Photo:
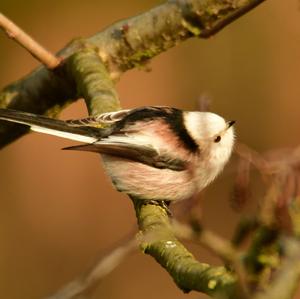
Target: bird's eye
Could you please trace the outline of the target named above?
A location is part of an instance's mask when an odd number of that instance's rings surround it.
[[[215,143],[217,143],[221,141],[221,136],[217,136],[214,140]]]

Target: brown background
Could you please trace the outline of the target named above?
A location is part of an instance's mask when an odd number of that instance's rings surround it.
[[[0,297],[14,299],[35,299],[48,295],[86,269],[99,257],[106,253],[137,225],[131,203],[125,196],[114,191],[102,170],[97,154],[60,151],[62,147],[72,144],[68,141],[33,133],[28,135],[2,150],[0,154]],[[186,109],[196,109],[198,97],[207,93],[213,100],[212,110],[227,118],[237,120],[237,135],[239,140],[260,151],[281,147],[295,146],[299,144],[300,103],[299,71],[300,67],[300,14],[298,1],[269,0],[209,40],[191,40],[155,58],[151,64],[152,72],[148,73],[136,70],[125,73],[117,87],[124,108],[146,105],[168,105]],[[33,0],[23,1],[1,0],[0,9],[54,53],[72,38],[91,35],[117,20],[137,14],[159,4],[159,1],[91,1],[61,0],[43,1]],[[98,286],[93,298],[200,298],[198,293],[182,294],[162,268],[149,257],[136,251]],[[230,193],[233,179],[229,167],[217,181],[209,187],[203,205],[203,223],[225,237],[230,236],[238,215],[230,209],[226,194]],[[39,64],[19,46],[0,34],[0,86],[4,86],[26,74]],[[62,118],[74,118],[86,115],[84,105],[80,101],[62,112]],[[187,244],[199,260],[217,264],[218,260],[198,246]],[[250,213],[255,204],[250,205],[246,213]]]

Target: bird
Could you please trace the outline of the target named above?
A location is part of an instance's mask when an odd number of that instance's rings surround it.
[[[212,112],[186,111],[171,107],[159,106],[146,106],[135,108],[103,113],[98,115],[80,119],[65,121],[48,117],[10,109],[0,109],[0,119],[29,126],[31,130],[77,141],[83,143],[64,148],[64,150],[73,150],[95,152],[101,154],[104,168],[111,179],[115,189],[143,202],[174,202],[191,198],[202,190],[213,181],[222,170],[229,159],[233,149],[235,137],[234,130],[234,121],[227,121],[222,117]]]

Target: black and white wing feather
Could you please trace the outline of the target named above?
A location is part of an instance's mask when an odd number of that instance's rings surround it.
[[[0,109],[0,119],[29,126],[32,131],[43,133],[60,137],[77,141],[86,143],[90,143],[96,141],[100,138],[106,133],[96,128],[89,126],[84,126],[76,127],[70,126],[67,122],[60,120],[51,118],[44,116],[15,110],[7,109]]]
[[[186,162],[180,159],[166,155],[159,154],[157,150],[153,146],[149,144],[147,145],[129,142],[130,140],[126,140],[122,141],[118,138],[116,139],[109,137],[94,143],[74,146],[63,148],[63,150],[70,150],[87,151],[110,155],[115,156],[134,161],[143,163],[153,167],[162,169],[166,168],[171,169],[177,171],[181,171],[187,168]]]
[[[150,107],[143,107],[130,110],[120,110],[120,111],[104,113],[98,116],[77,120],[71,120],[67,122],[73,126],[90,126],[102,128],[109,126],[110,130],[108,134],[97,141],[90,144],[81,145],[64,148],[66,150],[72,150],[89,151],[113,155],[139,162],[158,168],[166,168],[178,171],[186,169],[187,163],[181,159],[161,153],[153,145],[150,141],[141,141],[141,139],[136,137],[139,133],[143,131],[145,125],[155,119],[166,118],[175,109],[168,107]],[[152,136],[155,138],[160,138],[160,136]]]
[[[177,109],[166,107],[143,107],[130,110],[122,110],[114,112],[104,113],[98,116],[75,120],[64,121],[24,112],[7,109],[0,109],[0,119],[22,124],[29,126],[31,130],[73,140],[85,143],[87,144],[64,148],[70,150],[78,150],[95,152],[117,156],[146,164],[158,168],[167,168],[178,171],[184,170],[187,166],[185,161],[159,152],[159,150],[153,146],[152,142],[139,140],[134,133],[137,133],[150,121],[157,118],[166,119],[168,115]]]
[[[67,120],[67,123],[75,127],[87,126],[98,127],[115,124],[115,123],[120,121],[135,110],[135,109],[129,110],[131,109],[125,109],[127,110],[122,110],[111,112],[103,113],[99,115],[96,116],[73,120]]]

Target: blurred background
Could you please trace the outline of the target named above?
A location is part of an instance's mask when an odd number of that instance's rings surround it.
[[[126,196],[114,191],[103,171],[99,157],[91,153],[60,151],[62,147],[71,145],[70,141],[31,133],[0,151],[0,297],[14,299],[33,299],[45,297],[85,271],[137,227],[133,206]],[[169,105],[187,110],[196,109],[200,97],[207,96],[212,100],[211,110],[227,118],[236,120],[237,139],[260,152],[282,147],[293,147],[299,145],[300,97],[299,71],[300,67],[300,13],[298,0],[289,1],[269,0],[264,3],[208,40],[190,40],[162,54],[151,62],[151,72],[132,70],[123,75],[117,87],[124,108],[146,105]],[[1,0],[0,11],[9,17],[51,51],[56,52],[73,38],[90,36],[118,20],[142,13],[161,2],[152,0],[110,1],[76,0],[28,1]],[[150,257],[136,250],[115,270],[104,279],[94,292],[92,298],[190,298],[208,298],[195,292],[184,294],[178,290],[167,273]],[[234,177],[230,164],[221,176],[206,191],[201,210],[204,225],[224,237],[229,238],[240,215],[231,209],[229,203]],[[0,88],[22,77],[39,65],[28,53],[0,32]],[[185,243],[200,261],[217,265],[221,262],[207,251],[191,243]],[[79,101],[66,109],[60,116],[65,119],[86,116],[85,105]],[[243,214],[253,214],[260,196],[249,203]]]

